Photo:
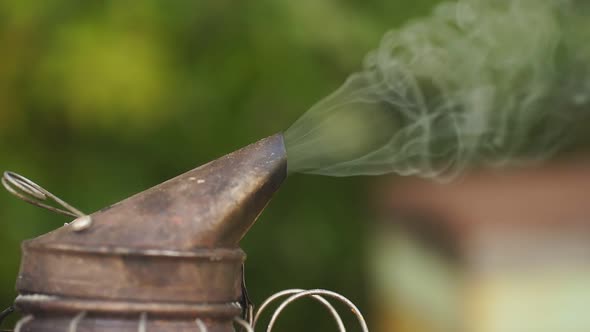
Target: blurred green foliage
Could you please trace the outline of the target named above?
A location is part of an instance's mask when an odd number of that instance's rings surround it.
[[[178,1],[145,1],[0,0],[0,168],[20,172],[84,211],[94,211],[265,136],[285,129],[316,101],[336,89],[351,72],[358,69],[365,53],[376,46],[384,32],[414,16],[426,14],[435,1],[342,0]],[[273,292],[286,288],[326,288],[341,292],[367,310],[364,249],[366,191],[363,179],[338,179],[296,175],[290,178],[242,244],[248,255],[247,270],[250,293],[257,304]],[[0,305],[8,306],[16,295],[14,284],[20,258],[19,242],[59,227],[68,220],[20,202],[6,193],[0,193],[0,250]],[[290,309],[279,324],[282,331],[297,331],[317,325],[316,332],[335,327],[326,314],[313,303]]]

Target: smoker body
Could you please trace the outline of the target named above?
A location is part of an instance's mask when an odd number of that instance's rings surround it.
[[[72,329],[79,331],[194,331],[198,328],[205,328],[209,332],[234,332],[233,320],[244,312],[243,265],[246,256],[238,244],[286,177],[286,155],[282,134],[277,134],[193,170],[90,215],[92,226],[79,231],[71,223],[49,233],[23,243],[23,257],[17,283],[18,297],[15,305],[27,318],[21,322],[20,331],[62,331]]]
[[[233,318],[242,316],[241,298],[242,294],[242,265],[246,255],[239,249],[200,249],[193,252],[109,252],[97,250],[80,251],[70,248],[55,248],[35,247],[28,243],[24,247],[23,267],[20,272],[17,286],[20,294],[15,302],[22,314],[31,314],[33,319],[23,327],[23,331],[67,331],[73,320],[81,314],[85,313],[78,323],[78,331],[137,331],[142,323],[151,331],[195,331],[197,318],[207,325],[209,331],[233,331]]]

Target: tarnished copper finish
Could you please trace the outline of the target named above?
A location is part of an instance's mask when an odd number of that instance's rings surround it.
[[[87,312],[77,324],[78,331],[137,331],[141,316],[147,330],[168,331],[198,330],[195,319],[202,319],[210,332],[233,331],[232,319],[242,314],[242,266],[246,255],[237,245],[255,221],[286,176],[286,154],[281,133],[277,134],[188,172],[95,213],[82,226],[77,222],[68,224],[54,231],[23,243],[23,255],[17,286],[20,295],[15,303],[21,312],[33,315],[33,319],[22,326],[22,331],[65,331],[75,316]]]

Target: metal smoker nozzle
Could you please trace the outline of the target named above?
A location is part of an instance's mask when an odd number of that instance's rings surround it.
[[[277,134],[220,158],[90,215],[92,222],[90,227],[82,231],[76,231],[71,224],[23,243],[23,256],[17,286],[19,293],[16,304],[21,311],[34,317],[22,331],[64,331],[71,323],[71,317],[87,312],[94,317],[75,323],[94,331],[137,331],[137,317],[149,318],[142,323],[161,331],[195,331],[195,318],[203,319],[210,331],[233,331],[230,319],[241,314],[240,301],[243,295],[242,282],[242,266],[245,256],[238,244],[286,177],[286,155],[282,134]]]

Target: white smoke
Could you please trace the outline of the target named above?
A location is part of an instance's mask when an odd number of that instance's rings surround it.
[[[362,71],[351,76],[341,88],[315,105],[285,132],[290,171],[336,176],[375,175],[393,172],[405,175],[436,177],[452,175],[475,163],[504,164],[516,161],[546,158],[559,148],[574,110],[586,107],[590,100],[590,48],[586,39],[590,34],[590,24],[585,16],[576,15],[571,2],[552,0],[463,0],[437,6],[431,16],[409,23],[401,29],[387,32],[378,49],[367,55]]]

